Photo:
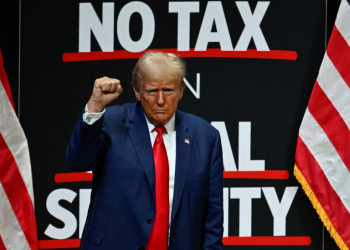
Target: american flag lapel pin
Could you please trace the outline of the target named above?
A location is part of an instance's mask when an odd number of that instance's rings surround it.
[[[185,138],[184,137],[184,141],[186,144],[190,144],[189,140]]]

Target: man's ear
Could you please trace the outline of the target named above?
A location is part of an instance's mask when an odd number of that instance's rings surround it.
[[[133,87],[133,88],[135,95],[136,98],[139,102],[141,98],[140,97],[140,92],[139,91],[134,88],[136,87]]]

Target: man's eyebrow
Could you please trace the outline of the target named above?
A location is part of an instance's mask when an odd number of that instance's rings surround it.
[[[151,86],[147,87],[145,87],[146,90],[150,90],[157,89],[157,87]]]

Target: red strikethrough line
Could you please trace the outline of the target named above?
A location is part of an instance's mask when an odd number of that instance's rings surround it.
[[[245,237],[231,236],[229,237],[223,237],[223,241],[224,245],[229,246],[307,246],[311,244],[311,237],[307,236],[261,236]]]
[[[267,170],[263,171],[224,171],[224,178],[227,179],[233,178],[234,179],[288,179],[289,177],[289,172],[286,170]]]
[[[53,249],[70,248],[79,248],[81,239],[66,239],[64,240],[39,240],[38,243],[38,249]]]
[[[289,172],[286,170],[266,170],[264,171],[224,171],[224,173],[223,177],[226,179],[288,179],[289,177]],[[93,177],[92,173],[81,172],[83,173],[78,172],[74,172],[72,173],[59,173],[55,175],[55,182],[58,183],[75,182],[92,181]]]
[[[55,181],[56,183],[71,182],[77,182],[88,181],[92,181],[93,177],[93,175],[92,173],[82,172],[74,172],[72,173],[61,173],[55,174]]]
[[[205,51],[195,51],[194,49],[190,49],[190,51],[179,51],[176,49],[149,49],[144,51],[135,53],[124,50],[116,50],[112,52],[92,51],[94,52],[78,52],[64,53],[62,57],[63,62],[93,61],[102,60],[109,60],[132,59],[137,59],[143,55],[147,51],[153,50],[162,51],[168,53],[173,53],[185,58],[246,58],[265,59],[288,60],[297,60],[297,52],[295,51],[276,50],[264,51],[258,51],[255,49],[249,49],[245,51],[223,51],[220,49],[208,49]]]
[[[229,237],[223,237],[223,241],[224,245],[229,246],[307,246],[311,244],[311,238],[308,236],[261,236],[245,237],[231,236]],[[80,239],[67,239],[65,240],[39,240],[39,245],[38,249],[50,249],[71,248],[78,248],[80,244]]]

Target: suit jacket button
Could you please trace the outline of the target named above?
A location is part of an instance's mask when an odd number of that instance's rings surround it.
[[[153,224],[153,220],[152,219],[148,219],[148,224]]]
[[[144,250],[146,248],[142,247],[139,247],[139,250]]]

